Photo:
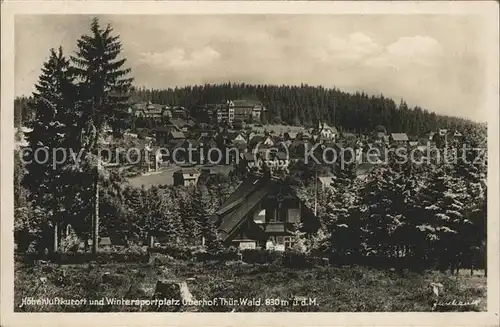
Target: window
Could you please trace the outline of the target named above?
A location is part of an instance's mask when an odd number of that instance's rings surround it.
[[[287,220],[288,212],[289,211],[283,208],[280,208],[279,211],[279,221],[282,222],[286,222]]]
[[[288,249],[292,247],[293,243],[292,238],[289,236],[284,236],[283,238],[283,242],[285,246],[285,249]]]
[[[300,222],[301,220],[301,210],[298,208],[291,208],[293,209],[288,209],[288,218],[287,222],[293,223]]]
[[[275,211],[270,208],[268,209],[266,209],[265,212],[266,222],[270,222],[275,221],[274,212]]]

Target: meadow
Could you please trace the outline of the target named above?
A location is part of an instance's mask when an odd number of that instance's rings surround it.
[[[240,303],[225,304],[221,302],[183,309],[187,311],[252,312],[302,311],[307,312],[411,312],[444,311],[486,311],[486,278],[477,270],[472,277],[468,271],[463,271],[457,276],[435,271],[417,273],[404,270],[383,270],[358,266],[319,266],[301,269],[283,267],[277,264],[249,264],[239,261],[218,261],[206,262],[179,260],[164,256],[161,260],[139,263],[114,263],[102,264],[94,263],[59,265],[49,263],[31,264],[16,262],[15,271],[15,312],[108,312],[131,311],[159,311],[154,306],[122,305],[107,304],[101,305],[43,305],[21,306],[23,297],[30,297],[35,299],[59,297],[69,299],[101,299],[105,298],[126,299],[151,299],[151,293],[159,279],[185,281],[192,295],[198,300],[209,300],[222,297],[229,299],[261,299],[260,305],[247,305]],[[440,283],[444,286],[439,296],[439,306],[433,308],[434,295],[429,283]],[[306,304],[292,305],[291,299],[307,299]],[[469,305],[458,305],[459,301],[465,303],[475,302]]]

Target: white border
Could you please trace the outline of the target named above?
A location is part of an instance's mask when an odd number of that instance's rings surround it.
[[[330,2],[234,1],[45,1],[13,1],[2,3],[1,14],[2,37],[1,42],[1,130],[1,232],[1,272],[1,326],[56,325],[81,326],[98,325],[123,325],[230,326],[234,325],[251,326],[330,326],[335,325],[418,326],[465,326],[498,325],[499,300],[498,296],[499,282],[499,227],[498,222],[499,168],[499,84],[498,80],[499,64],[498,4],[494,1],[442,2],[412,2],[408,1],[394,2]],[[13,157],[14,139],[13,116],[14,84],[14,14],[132,14],[136,15],[191,14],[265,14],[445,14],[449,15],[476,14],[483,16],[484,28],[484,49],[488,57],[487,96],[485,104],[491,118],[488,122],[488,184],[489,197],[488,210],[488,312],[484,313],[294,313],[239,313],[235,314],[217,313],[178,313],[116,313],[74,314],[36,313],[13,313]]]

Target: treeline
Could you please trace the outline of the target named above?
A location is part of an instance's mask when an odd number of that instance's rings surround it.
[[[183,105],[189,108],[199,105],[219,103],[231,99],[260,100],[268,110],[263,122],[278,123],[284,123],[292,125],[313,125],[320,119],[348,131],[363,133],[372,132],[377,125],[385,126],[389,132],[405,132],[411,135],[419,135],[442,128],[457,129],[464,132],[478,125],[466,119],[439,115],[418,107],[410,108],[403,100],[398,104],[382,95],[371,96],[363,92],[352,94],[336,89],[325,88],[320,86],[255,85],[232,83],[210,84],[164,89],[153,89],[137,88],[132,93],[132,100],[137,101],[150,101],[154,103]]]

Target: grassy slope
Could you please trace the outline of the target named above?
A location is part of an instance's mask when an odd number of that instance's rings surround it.
[[[294,270],[270,265],[210,264],[169,261],[163,266],[155,266],[144,264],[108,264],[90,268],[86,265],[53,266],[51,272],[42,271],[42,267],[16,264],[15,301],[16,311],[140,311],[140,307],[113,306],[73,307],[51,306],[34,306],[20,309],[21,298],[31,296],[35,298],[53,297],[98,299],[104,296],[130,299],[149,298],[136,289],[137,285],[148,285],[152,287],[159,278],[164,278],[184,280],[190,277],[195,277],[195,281],[188,281],[188,286],[196,299],[211,299],[215,297],[236,298],[270,298],[289,299],[292,294],[316,299],[318,305],[303,307],[263,306],[257,307],[226,307],[222,306],[210,307],[202,307],[200,311],[228,311],[232,309],[239,311],[327,311],[332,312],[361,311],[367,312],[382,311],[431,311],[429,282],[441,282],[445,287],[443,300],[472,301],[481,297],[479,306],[461,308],[456,306],[450,310],[486,310],[486,278],[479,276],[470,277],[465,274],[457,278],[434,272],[425,275],[391,272],[360,267],[320,267],[308,269]],[[65,273],[62,284],[57,280],[64,269]],[[105,272],[111,272],[111,278],[103,277]],[[45,284],[40,281],[41,277],[47,277]]]

